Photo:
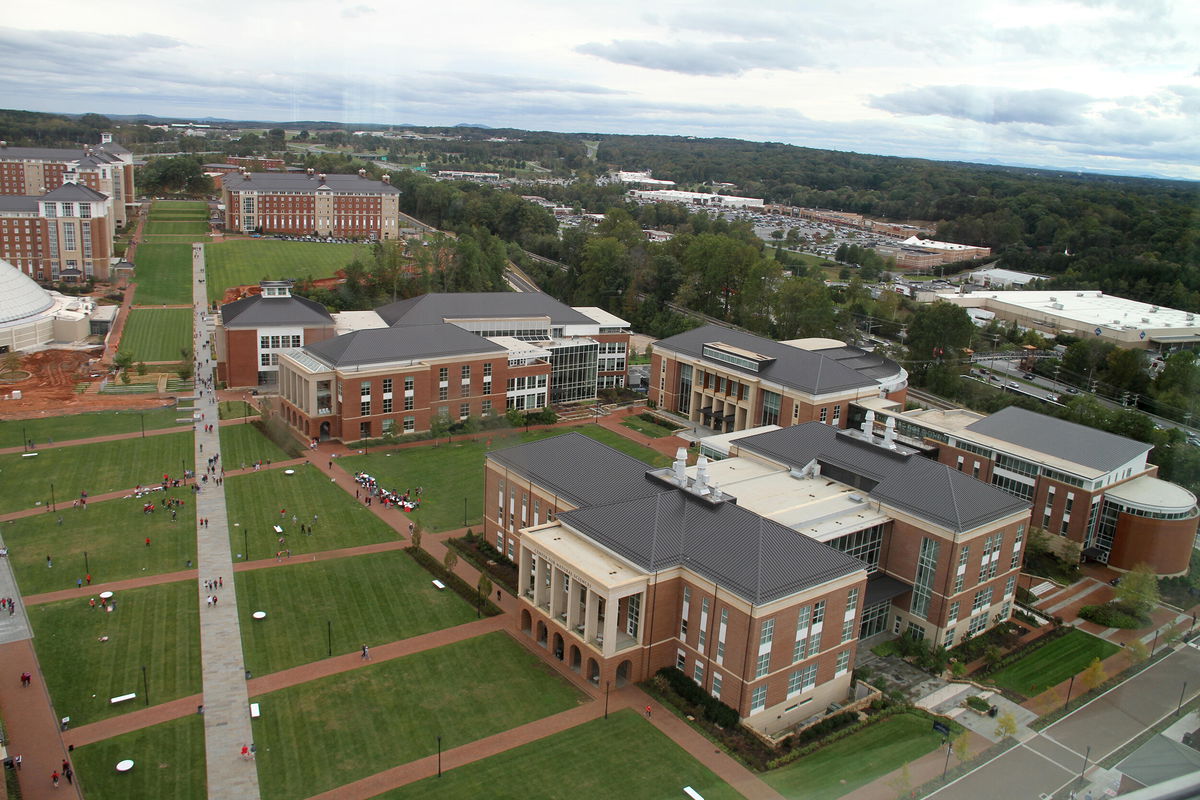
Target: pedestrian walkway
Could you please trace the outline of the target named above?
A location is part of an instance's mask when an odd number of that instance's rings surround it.
[[[200,630],[208,797],[217,800],[254,800],[260,796],[255,762],[239,758],[242,746],[253,741],[246,680],[224,490],[211,479],[196,496],[196,515],[209,520],[208,527],[197,526],[198,601],[200,605]],[[202,382],[216,375],[207,346],[209,337],[203,244],[193,246],[193,286],[195,309],[195,371],[198,395],[196,405],[202,416],[195,435],[197,486],[210,458],[216,456],[219,473],[220,442],[216,396],[214,389],[202,389]],[[220,599],[216,606],[208,606],[202,580],[228,576],[230,580],[216,593]],[[211,433],[205,430],[210,420],[213,426]]]
[[[0,557],[0,598],[13,598],[13,608],[0,608],[0,644],[31,639],[32,633],[25,612],[25,605],[21,597],[9,559]],[[0,535],[0,548],[5,547],[3,537]]]
[[[18,776],[23,800],[48,800],[52,798],[79,797],[78,784],[63,783],[55,789],[49,777],[69,755],[60,737],[58,721],[55,717],[47,690],[43,682],[31,639],[0,644],[0,663],[4,668],[0,683],[0,713],[7,727],[8,739],[6,746],[10,757],[21,754],[23,768]],[[19,676],[24,671],[33,675],[30,687],[20,687]]]

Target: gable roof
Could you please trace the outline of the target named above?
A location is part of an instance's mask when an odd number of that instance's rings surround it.
[[[339,193],[346,193],[392,195],[400,193],[398,189],[385,182],[362,177],[357,174],[326,174],[323,182],[318,176],[305,173],[268,172],[250,172],[243,177],[232,174],[224,179],[223,188],[232,192],[247,190],[262,191],[315,192],[319,189]]]
[[[542,292],[466,292],[462,293],[430,293],[389,304],[376,309],[376,313],[389,325],[408,324],[429,324],[458,319],[492,319],[546,317],[555,325],[597,325],[596,321]]]
[[[1086,426],[1026,410],[1016,406],[1010,406],[966,426],[967,430],[1038,452],[1052,454],[1059,458],[1107,472],[1128,463],[1152,449],[1152,445]]]
[[[338,368],[388,363],[406,360],[422,360],[454,355],[498,353],[507,353],[506,349],[500,345],[449,324],[436,324],[360,330],[331,338],[301,349],[332,367]]]
[[[706,325],[657,342],[653,346],[719,364],[722,369],[764,379],[769,382],[817,395],[872,386],[876,384],[875,378],[843,364],[835,357],[828,357],[817,351],[810,351],[725,327]],[[764,355],[772,360],[755,372],[721,361],[713,361],[703,355],[704,344],[722,343]],[[887,374],[896,374],[901,370],[897,364]]]
[[[107,196],[90,188],[85,185],[73,182],[67,182],[43,195],[38,199],[45,199],[59,201],[71,201],[94,202],[106,200]]]
[[[22,147],[6,146],[0,148],[0,161],[34,161],[57,162],[77,162],[89,156],[99,158],[101,163],[111,163],[117,159],[113,156],[100,150],[98,145],[74,148]]]
[[[222,324],[224,328],[257,328],[277,326],[334,326],[334,321],[325,306],[310,299],[296,296],[282,297],[270,297],[256,295],[221,306]]]
[[[38,205],[39,196],[15,195],[0,195],[0,211],[29,211],[36,212],[39,210]]]
[[[756,604],[764,604],[824,582],[867,569],[862,561],[732,503],[711,504],[682,489],[671,489],[650,496],[560,513],[559,519],[648,572],[683,566]]]
[[[814,459],[821,465],[823,474],[864,491],[877,500],[957,532],[964,532],[1029,508],[1030,503],[915,452],[892,451],[861,439],[857,431],[842,431],[818,422],[811,422],[739,439],[736,444],[741,448],[795,468],[802,468]]]
[[[646,476],[647,464],[577,431],[490,452],[487,456],[497,463],[519,472],[539,485],[576,506],[622,501],[663,491],[662,485]]]

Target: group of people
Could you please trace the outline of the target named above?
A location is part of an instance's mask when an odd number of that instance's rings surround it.
[[[15,614],[15,603],[12,597],[4,597],[0,599],[0,610],[7,609],[9,615],[11,616]]]
[[[373,498],[378,498],[385,507],[395,506],[404,511],[413,511],[420,509],[422,488],[418,486],[415,491],[406,488],[403,493],[382,488],[375,478],[364,472],[357,472],[354,476],[355,482],[365,490],[365,505],[370,506]],[[356,490],[356,499],[362,499],[360,490]]]

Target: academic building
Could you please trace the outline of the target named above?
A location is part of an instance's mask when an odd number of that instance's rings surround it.
[[[512,610],[514,627],[549,652],[559,665],[598,686],[643,680],[665,666],[675,666],[761,731],[771,735],[848,699],[859,640],[881,634],[907,632],[938,645],[950,646],[1010,617],[1030,513],[1029,503],[929,458],[897,441],[894,428],[851,430],[811,422],[734,437],[727,459],[688,466],[682,449],[672,468],[655,469],[580,434],[572,433],[488,453],[485,480],[485,537],[518,565],[518,607]]]
[[[135,215],[137,206],[132,153],[112,140],[111,134],[103,133],[100,144],[77,149],[30,147],[12,147],[0,140],[0,195],[39,197],[67,183],[81,184],[111,199],[111,223],[119,228]]]
[[[1080,544],[1083,556],[1125,572],[1144,562],[1162,577],[1186,574],[1200,518],[1196,497],[1189,490],[1156,477],[1158,468],[1147,460],[1152,445],[1012,406],[987,416],[961,409],[903,411],[903,405],[883,400],[858,402],[874,420],[894,424],[899,442],[919,448],[948,466],[1033,504],[1032,525],[1050,534],[1053,540]]]
[[[649,398],[660,408],[682,415],[717,432],[738,431],[765,425],[787,426],[816,421],[846,428],[849,404],[860,399],[884,396],[902,404],[906,394],[908,373],[896,362],[831,339],[806,339],[780,342],[714,325],[708,325],[653,343]]]
[[[0,194],[0,257],[31,278],[42,281],[82,282],[89,278],[108,279],[113,254],[114,206],[109,197],[82,183],[67,181],[40,195]]]
[[[288,422],[307,438],[351,440],[431,430],[437,417],[446,424],[503,413],[510,409],[535,410],[557,403],[594,402],[599,389],[626,385],[629,324],[599,308],[571,308],[542,293],[490,293],[428,294],[389,304],[369,312],[345,312],[333,318],[336,336],[298,347],[293,340],[268,356],[278,369],[278,383]],[[219,346],[218,359],[233,359],[232,350]],[[218,330],[226,326],[225,314],[232,304],[223,307]],[[234,307],[234,327],[245,316]],[[260,344],[264,334],[253,326]]]
[[[214,331],[214,353],[217,358],[217,379],[232,387],[250,387],[277,384],[278,356],[283,351],[322,341],[335,335],[335,321],[324,306],[311,300],[291,295],[292,281],[262,281],[258,293],[222,306]]]
[[[393,240],[400,236],[399,190],[390,185],[390,175],[379,181],[369,179],[364,169],[356,175],[317,173],[310,168],[306,173],[248,172],[224,175],[221,188],[225,212],[225,228],[231,231],[379,240]]]

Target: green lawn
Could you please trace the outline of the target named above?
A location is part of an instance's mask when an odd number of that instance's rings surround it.
[[[144,229],[144,235],[148,236],[163,235],[189,235],[201,238],[208,234],[210,230],[208,223],[202,219],[200,220],[188,221],[173,219],[164,219],[153,216]]]
[[[71,756],[76,774],[85,787],[87,800],[127,800],[131,798],[171,798],[175,800],[206,800],[206,765],[203,717],[194,714],[77,748]],[[132,759],[135,763],[134,769],[126,773],[116,773],[115,764],[124,759]]]
[[[357,779],[435,753],[440,735],[442,749],[450,749],[577,706],[585,697],[506,634],[497,632],[256,697],[263,717],[253,722],[261,789],[264,799],[305,798]]]
[[[381,795],[376,800],[416,800],[420,798],[486,798],[493,800],[616,798],[623,800],[660,800],[664,798],[685,798],[681,788],[688,785],[707,800],[734,800],[742,796],[633,710],[625,709],[611,714],[609,720],[597,719],[554,735],[444,773],[441,778],[431,777]]]
[[[21,453],[0,455],[0,480],[4,488],[0,495],[0,513],[26,509],[51,500],[51,493],[60,510],[71,511],[71,503],[83,491],[96,495],[160,482],[163,472],[178,478],[186,461],[189,469],[194,467],[193,437],[190,430],[185,432],[42,450],[36,457],[23,458]]]
[[[1118,646],[1077,629],[1072,629],[1067,634],[1037,649],[1010,665],[988,677],[989,682],[1027,697],[1032,697],[1082,671],[1097,657],[1102,660],[1119,651]]]
[[[421,522],[425,529],[437,532],[462,527],[464,523],[464,499],[466,524],[479,526],[482,522],[484,461],[485,452],[574,431],[589,436],[657,467],[669,466],[669,459],[652,450],[597,425],[581,425],[575,427],[517,433],[499,432],[491,439],[465,440],[387,452],[376,452],[342,458],[337,463],[350,473],[365,471],[379,480],[384,488],[400,490],[423,488],[421,509],[405,516]]]
[[[221,446],[221,458],[227,470],[238,466],[242,463],[252,464],[261,461],[286,461],[290,456],[250,423],[219,427]]]
[[[136,362],[180,361],[182,349],[190,349],[192,345],[192,311],[188,309],[136,309],[131,312],[120,341],[120,352],[131,354]]]
[[[271,557],[284,546],[279,544],[272,526],[281,525],[288,534],[286,545],[294,555],[395,540],[396,533],[367,509],[337,487],[314,467],[302,464],[291,477],[276,469],[227,478],[225,484],[231,545],[235,560],[249,547],[251,560]],[[319,517],[312,536],[299,533],[299,524],[311,525],[314,514]],[[227,470],[237,466],[237,462],[225,461]],[[279,513],[282,508],[286,513],[282,518]],[[291,519],[294,514],[298,518],[294,524]]]
[[[205,252],[209,300],[219,300],[225,288],[239,285],[256,284],[263,279],[298,279],[331,277],[357,257],[364,258],[368,253],[368,246],[362,245],[294,242],[266,239],[234,240],[205,245]]]
[[[58,717],[70,716],[74,725],[86,724],[145,707],[142,668],[145,664],[150,706],[202,691],[198,616],[199,600],[195,582],[187,581],[122,591],[114,598],[118,605],[112,613],[90,608],[86,599],[75,599],[31,606],[27,611],[35,633],[33,643]],[[138,698],[112,706],[109,698],[136,691]],[[98,640],[101,636],[110,637],[105,643]]]
[[[117,434],[140,432],[143,428],[147,431],[175,427],[188,430],[188,425],[176,424],[175,419],[190,418],[191,414],[172,407],[162,409],[124,410],[77,414],[22,420],[0,421],[0,447],[21,446],[23,438],[32,439],[36,445]]]
[[[220,401],[218,405],[219,419],[232,419],[248,417],[258,417],[260,414],[256,408],[245,401],[241,400],[233,401]]]
[[[807,800],[834,800],[870,782],[939,747],[944,737],[933,731],[929,719],[911,714],[898,714],[888,719],[838,741],[796,761],[789,765],[762,775],[763,780],[785,797],[803,798]]]
[[[266,674],[327,657],[330,651],[329,634],[331,629],[333,654],[357,651],[363,643],[374,646],[475,620],[475,611],[455,593],[434,589],[431,575],[404,552],[392,551],[370,555],[316,562],[296,563],[238,574],[239,612],[247,668],[256,674]],[[268,612],[266,620],[254,621],[250,615],[259,609]],[[317,597],[324,599],[318,603],[297,601]]]
[[[665,426],[649,422],[634,416],[625,419],[620,423],[624,426],[648,436],[656,438],[660,438],[673,435],[676,431]]]
[[[134,296],[134,303],[138,305],[188,304],[192,303],[192,245],[185,243],[142,242],[138,245],[134,259],[137,289]]]
[[[203,201],[153,201],[150,211],[150,220],[177,220],[206,219],[208,215],[208,204]]]
[[[172,522],[170,512],[162,509],[163,491],[154,492],[142,499],[131,498],[92,503],[85,510],[66,506],[54,514],[39,514],[0,524],[0,533],[10,550],[9,558],[22,593],[27,595],[72,588],[90,572],[96,584],[185,569],[187,560],[194,559],[196,550],[195,513],[191,488],[170,490],[168,494],[183,500],[185,504],[178,512],[176,521]],[[159,509],[151,514],[142,513],[144,502],[154,502]],[[53,568],[46,567],[46,555],[52,556]],[[144,543],[148,536],[152,543],[148,549]]]

